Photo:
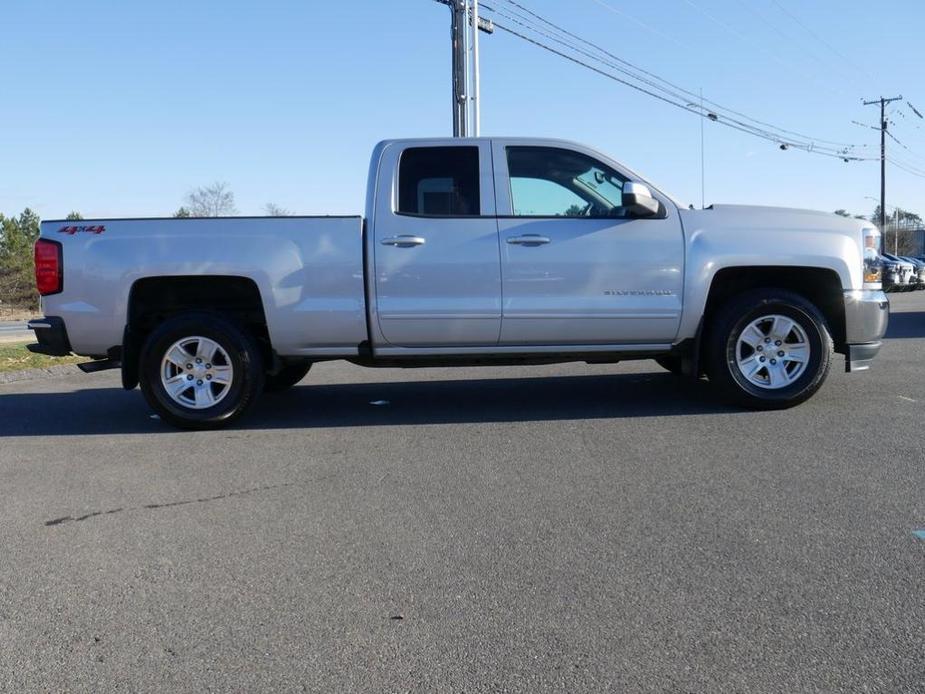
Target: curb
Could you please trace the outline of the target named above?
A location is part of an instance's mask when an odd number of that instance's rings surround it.
[[[70,375],[82,374],[75,364],[67,364],[48,367],[0,373],[0,385],[4,385],[17,382],[40,379],[45,379]]]

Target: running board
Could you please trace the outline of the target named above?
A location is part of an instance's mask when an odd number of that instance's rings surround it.
[[[113,369],[121,368],[121,361],[112,359],[103,359],[94,361],[83,363],[77,365],[81,371],[88,374]]]

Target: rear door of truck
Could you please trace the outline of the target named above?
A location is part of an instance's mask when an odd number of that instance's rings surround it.
[[[438,142],[433,145],[393,143],[384,149],[380,160],[379,179],[370,252],[374,254],[375,282],[375,320],[388,347],[431,347],[492,346],[498,343],[501,326],[501,265],[493,183],[491,149],[489,141]]]

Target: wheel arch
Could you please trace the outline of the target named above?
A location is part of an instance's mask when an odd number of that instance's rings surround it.
[[[771,265],[767,266],[748,265],[722,268],[716,271],[710,279],[694,340],[691,349],[694,360],[694,374],[702,374],[702,357],[705,341],[712,321],[719,308],[733,297],[746,291],[763,288],[788,290],[803,296],[817,307],[825,318],[837,352],[844,353],[846,346],[846,329],[843,287],[839,273],[833,269],[824,267]]]
[[[251,278],[232,275],[175,275],[140,278],[132,284],[129,295],[122,351],[122,375],[123,387],[131,389],[138,385],[139,356],[142,344],[149,333],[164,320],[180,313],[191,311],[203,311],[220,314],[230,319],[254,336],[267,363],[272,363],[273,354],[262,297],[258,285]]]

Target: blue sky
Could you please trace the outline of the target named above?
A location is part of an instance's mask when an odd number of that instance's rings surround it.
[[[7,0],[0,14],[0,86],[6,102],[0,112],[0,211],[10,215],[29,205],[46,217],[59,217],[76,208],[86,216],[149,216],[172,214],[191,188],[218,180],[230,183],[241,214],[259,214],[269,201],[297,213],[361,213],[369,151],[379,139],[450,134],[449,11],[431,0],[329,2],[263,1],[135,2]],[[526,6],[642,67],[727,106],[783,127],[823,138],[868,145],[877,156],[880,135],[850,122],[876,123],[875,108],[860,106],[861,99],[901,93],[921,110],[925,105],[921,50],[925,4],[919,1],[777,0],[831,48],[820,41],[769,0],[519,0]],[[642,173],[685,202],[700,203],[700,119],[662,104],[500,32],[483,39],[483,134],[562,137],[587,142]],[[792,150],[706,123],[706,201],[786,205],[869,213],[879,192],[879,162],[845,163]],[[913,152],[889,144],[895,154],[925,170],[925,124],[902,105],[894,132]],[[891,167],[887,202],[925,212],[925,180]]]

